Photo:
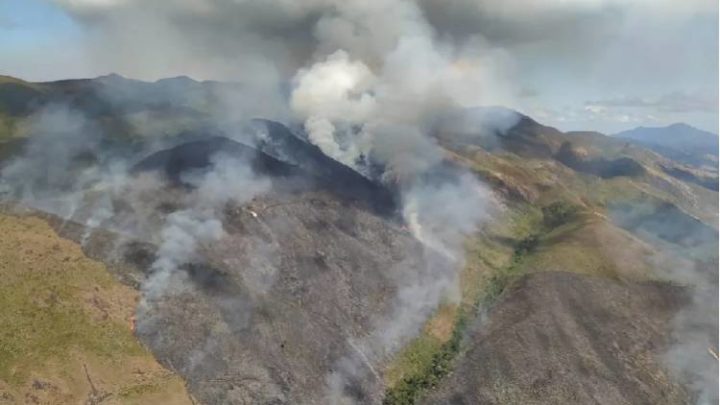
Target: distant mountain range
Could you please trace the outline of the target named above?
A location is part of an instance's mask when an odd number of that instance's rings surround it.
[[[177,77],[149,83],[111,75],[98,78],[36,83],[0,75],[0,301],[0,324],[9,333],[0,333],[0,402],[73,403],[101,397],[125,403],[219,403],[326,404],[329,390],[339,390],[359,404],[466,404],[617,403],[690,404],[700,397],[698,379],[716,377],[718,203],[717,136],[681,124],[663,128],[640,128],[613,136],[590,131],[564,132],[502,107],[457,109],[436,118],[426,134],[441,160],[424,175],[416,203],[442,215],[421,230],[445,237],[442,222],[468,221],[480,210],[489,216],[476,231],[462,224],[463,265],[457,268],[415,236],[416,208],[406,200],[405,184],[386,176],[382,160],[347,167],[321,152],[297,122],[256,119],[243,109],[243,122],[228,112],[227,100],[248,100],[241,85]],[[467,208],[457,202],[486,189],[492,205]],[[443,302],[439,291],[457,279],[456,299]],[[668,352],[692,360],[685,364],[665,363]],[[482,182],[471,189],[453,187],[466,178]]]
[[[688,164],[698,166],[717,166],[718,160],[718,135],[710,132],[704,131],[683,123],[677,123],[664,127],[640,127],[615,134],[615,137],[622,138],[650,149],[669,158]]]

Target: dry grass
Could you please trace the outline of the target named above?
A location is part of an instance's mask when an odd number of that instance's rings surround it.
[[[136,291],[117,282],[101,264],[85,257],[77,244],[58,237],[47,223],[37,218],[0,215],[0,228],[3,236],[0,240],[0,275],[3,281],[0,285],[0,355],[0,398],[12,403],[82,403],[92,396],[104,398],[103,403],[153,403],[190,404],[183,381],[162,367],[136,339],[129,327],[137,296]]]

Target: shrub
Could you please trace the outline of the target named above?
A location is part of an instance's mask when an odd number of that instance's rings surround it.
[[[547,227],[552,229],[567,223],[574,219],[579,210],[579,207],[573,204],[563,201],[556,201],[542,208],[543,220],[543,224]]]

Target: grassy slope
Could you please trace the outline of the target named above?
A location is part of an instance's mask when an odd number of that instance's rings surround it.
[[[518,263],[521,257],[516,246],[533,234],[541,218],[539,211],[528,205],[508,208],[504,218],[489,225],[473,239],[467,242],[466,266],[460,274],[461,298],[459,303],[444,303],[426,324],[421,334],[405,347],[388,367],[384,375],[387,389],[385,400],[386,404],[412,404],[428,390],[436,386],[447,373],[451,371],[452,362],[461,349],[461,341],[467,320],[477,309],[497,296],[516,273]]]
[[[474,171],[497,189],[503,190],[511,201],[523,201],[508,208],[505,217],[492,224],[468,243],[467,265],[461,275],[462,299],[460,303],[445,303],[428,322],[421,335],[402,350],[384,374],[392,403],[411,403],[423,390],[433,386],[449,369],[449,362],[459,349],[457,344],[466,314],[474,314],[479,304],[490,305],[518,276],[531,271],[556,270],[634,279],[653,278],[645,259],[653,253],[651,248],[604,219],[606,204],[620,200],[636,201],[649,199],[670,201],[692,215],[716,227],[717,213],[717,194],[694,185],[681,182],[664,174],[659,168],[657,154],[593,133],[560,134],[555,131],[547,131],[538,138],[555,151],[563,141],[569,141],[585,156],[601,156],[608,159],[629,156],[646,166],[647,174],[637,178],[621,177],[606,179],[576,172],[553,159],[535,159],[502,152],[489,153],[474,145],[463,145],[447,151],[452,159]],[[546,207],[557,201],[579,207],[580,214],[563,223],[550,227],[543,223],[542,207]],[[6,120],[0,114],[0,139],[16,133],[17,123]],[[18,80],[0,76],[0,85],[6,83],[21,86],[35,86]],[[128,122],[154,120],[157,116],[140,114],[129,118]],[[107,339],[101,335],[86,336],[85,344],[92,348],[92,342]],[[42,85],[36,86],[28,90],[43,91]],[[617,251],[630,252],[618,258]],[[175,118],[169,117],[167,122],[176,123]],[[164,128],[157,127],[155,132],[162,133]],[[117,127],[113,120],[108,126]]]
[[[4,142],[15,137],[22,136],[22,123],[25,117],[24,108],[22,107],[26,101],[43,92],[42,85],[28,82],[9,76],[0,75],[0,143]]]
[[[422,333],[398,354],[385,373],[387,391],[386,404],[411,404],[436,385],[443,376],[450,371],[451,365],[438,367],[438,358],[453,357],[460,351],[451,338],[462,332],[464,316],[492,304],[514,280],[529,272],[553,270],[605,276],[616,279],[641,280],[656,279],[652,271],[655,249],[610,222],[604,214],[608,203],[620,201],[660,200],[674,202],[709,222],[713,218],[685,202],[684,192],[705,199],[713,194],[667,177],[655,170],[652,153],[632,151],[634,155],[650,167],[649,174],[641,178],[620,177],[605,179],[576,172],[553,160],[523,158],[507,153],[490,154],[477,147],[469,146],[447,152],[454,161],[471,169],[497,189],[503,190],[511,201],[520,201],[509,206],[505,216],[468,243],[467,264],[462,274],[463,304],[442,307],[428,323]],[[559,221],[548,218],[552,213],[544,209],[555,204],[573,208],[574,214]],[[601,144],[602,150],[589,152],[618,156],[625,152],[612,145]],[[431,325],[441,322],[454,333],[434,334]],[[580,144],[591,149],[588,139],[582,139]],[[705,200],[696,206],[708,205]]]
[[[0,240],[0,272],[3,282],[0,286],[0,369],[0,398],[11,403],[79,403],[94,398],[105,397],[103,403],[153,403],[186,404],[190,402],[182,380],[158,364],[149,352],[135,339],[130,328],[130,321],[138,292],[115,281],[102,265],[85,257],[77,244],[58,237],[45,222],[37,218],[0,215],[0,228],[4,237]]]

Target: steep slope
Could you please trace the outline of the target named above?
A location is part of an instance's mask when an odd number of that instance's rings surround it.
[[[139,309],[137,333],[163,364],[184,376],[193,395],[205,403],[261,403],[279,401],[286,403],[324,403],[328,392],[328,378],[337,373],[346,373],[345,363],[364,362],[362,373],[347,375],[350,394],[378,403],[384,390],[373,374],[386,360],[358,347],[374,344],[372,332],[395,314],[399,290],[436,279],[445,264],[441,257],[432,257],[397,221],[390,192],[355,172],[325,157],[321,159],[295,154],[298,166],[280,161],[260,151],[227,138],[206,136],[143,156],[130,172],[126,191],[111,195],[106,207],[114,212],[96,229],[81,226],[92,223],[96,201],[110,195],[88,190],[77,202],[69,222],[55,220],[62,234],[82,242],[89,254],[116,265],[132,265],[136,270],[120,269],[120,278],[141,287],[145,295],[157,296],[150,309]],[[195,199],[216,198],[188,179],[216,169],[217,158],[231,160],[235,171],[214,189],[213,193],[250,179],[263,185],[263,193],[239,204],[231,200],[218,205],[216,215],[222,227],[222,237],[208,244],[199,244],[198,253],[180,261],[176,270],[154,286],[159,255],[170,261],[183,255],[181,248],[168,255],[167,232],[176,232],[171,219],[204,214],[208,207],[197,207]],[[422,303],[414,317],[433,310],[432,305]],[[413,330],[400,329],[397,345]],[[143,232],[129,232],[128,224],[138,225]]]
[[[332,403],[338,390],[359,403],[537,403],[549,397],[559,402],[641,403],[645,400],[685,402],[692,394],[669,376],[668,365],[661,361],[669,343],[663,336],[676,332],[676,311],[692,300],[686,289],[667,282],[668,275],[683,271],[712,286],[717,266],[717,190],[700,180],[698,171],[630,142],[591,132],[563,133],[505,108],[459,111],[446,120],[438,119],[435,136],[447,156],[431,177],[451,177],[462,167],[484,180],[502,198],[493,219],[466,240],[465,264],[454,300],[439,300],[436,287],[452,272],[442,257],[416,240],[398,215],[395,191],[327,157],[302,134],[274,121],[258,120],[228,128],[207,121],[207,89],[221,83],[199,83],[183,77],[148,84],[117,77],[27,85],[40,88],[37,100],[61,100],[86,114],[89,121],[111,131],[95,131],[86,143],[101,146],[67,152],[72,161],[62,173],[90,179],[78,193],[63,196],[70,202],[68,219],[46,216],[61,235],[82,243],[87,255],[105,261],[115,276],[142,291],[137,334],[164,365],[187,380],[188,389],[203,403]],[[131,118],[167,113],[167,127],[134,133]],[[134,170],[98,180],[96,166],[118,159]],[[212,177],[210,188],[197,181],[218,167],[218,156],[233,160],[233,171]],[[710,359],[703,329],[698,362]],[[24,168],[50,172],[43,158]],[[194,238],[208,227],[216,237],[197,242]],[[173,271],[162,273],[163,259],[176,264]],[[673,283],[688,286],[684,279],[670,277]],[[143,136],[166,134],[161,141]],[[233,198],[214,200],[216,192]]]
[[[687,395],[664,370],[658,359],[667,343],[667,325],[674,312],[680,307],[683,297],[681,289],[658,283],[619,283],[601,278],[562,273],[544,272],[521,278],[488,313],[488,319],[470,334],[467,350],[441,388],[422,402],[429,404],[536,404],[559,403],[638,404],[676,404],[689,402]]]
[[[131,331],[133,308],[138,297],[137,291],[117,283],[101,264],[85,257],[77,244],[59,238],[45,222],[36,218],[7,216],[2,214],[0,220],[3,237],[0,243],[0,275],[3,281],[0,291],[0,303],[3,309],[0,323],[0,402],[21,404],[44,403],[88,403],[140,404],[147,403],[190,404],[191,400],[185,390],[183,381],[170,371],[160,366],[149,352],[136,340]]]
[[[412,277],[424,277],[421,249],[411,236],[398,228],[389,227],[385,219],[352,203],[344,203],[326,192],[307,192],[282,199],[261,198],[243,207],[228,208],[224,222],[227,235],[204,252],[207,263],[194,265],[187,269],[192,284],[181,294],[169,297],[160,304],[153,321],[139,326],[139,335],[163,361],[174,365],[186,378],[199,399],[208,403],[263,403],[275,401],[281,403],[325,403],[327,377],[341,365],[344,358],[360,356],[352,344],[363,341],[379,321],[391,314],[399,283],[412,283]],[[369,373],[369,379],[355,381],[358,398],[374,402],[383,390]],[[374,360],[374,367],[383,367]]]
[[[249,166],[255,174],[275,178],[285,178],[285,183],[297,182],[296,188],[302,188],[302,183],[309,183],[334,193],[343,198],[362,201],[370,207],[384,214],[391,215],[397,209],[393,193],[386,187],[369,179],[323,154],[317,147],[295,137],[284,125],[268,120],[258,120],[257,124],[267,128],[268,133],[254,148],[224,137],[198,134],[183,136],[196,140],[184,143],[172,148],[156,152],[144,158],[132,168],[135,173],[146,171],[159,171],[174,184],[187,184],[182,177],[191,175],[193,171],[200,171],[208,169],[216,158],[227,158],[243,160],[249,162]]]
[[[423,398],[426,403],[543,403],[551,394],[554,402],[644,403],[644,392],[652,385],[653,395],[674,394],[668,403],[691,402],[698,393],[685,392],[662,359],[672,342],[661,338],[671,332],[678,333],[678,318],[703,318],[701,313],[718,313],[711,296],[705,306],[661,292],[675,290],[664,282],[672,280],[694,292],[697,288],[717,291],[717,232],[713,210],[717,210],[717,193],[676,180],[657,169],[660,164],[668,164],[668,160],[640,148],[629,148],[616,140],[594,133],[563,133],[522,118],[502,131],[490,131],[478,126],[455,137],[451,131],[437,134],[452,160],[471,169],[504,194],[509,202],[509,213],[500,221],[515,225],[510,233],[490,229],[471,242],[469,253],[473,258],[465,269],[480,289],[468,290],[473,302],[492,307],[481,327],[464,340],[457,339],[467,331],[467,307],[450,319],[453,338],[436,343],[430,324],[445,317],[440,312],[428,322],[426,330],[397,362],[404,376],[392,385],[385,402],[389,404],[413,403]],[[544,331],[514,329],[502,303],[518,300],[516,289],[527,284],[529,278],[533,280],[533,291],[519,300],[526,301],[546,288],[563,302],[584,299],[574,291],[586,283],[611,283],[594,287],[596,294],[618,295],[608,300],[619,302],[650,279],[659,290],[652,299],[676,303],[658,310],[651,335],[635,336],[651,348],[638,355],[653,362],[639,366],[570,371],[561,364],[545,363],[527,353],[533,350],[543,353],[538,340],[523,336],[559,334],[571,348],[559,356],[594,356],[575,353],[580,344],[596,334],[594,328],[602,324],[635,334],[634,317],[647,318],[644,307],[650,303],[627,304],[630,310],[616,314],[606,312],[600,299],[583,308],[587,313],[577,316],[572,304],[554,305],[539,298],[527,306],[538,309],[527,315],[530,326],[536,318],[551,317],[596,319],[595,323],[581,323],[571,328],[551,322]],[[616,159],[629,159],[637,169],[606,176],[587,168],[606,166],[612,170]],[[694,356],[712,381],[712,357],[702,343],[685,356]],[[622,349],[604,347],[614,339],[594,341],[594,350],[608,350],[621,358],[634,352],[633,340],[626,340]],[[607,396],[584,397],[592,388],[580,379],[593,374],[606,385]],[[717,323],[712,314],[696,337],[710,345]],[[534,384],[521,378],[525,369],[531,373],[553,375]],[[493,353],[508,353],[491,367],[484,365]],[[556,281],[545,273],[561,271],[557,277],[570,279],[554,288]],[[492,338],[485,334],[486,325],[498,325]],[[562,150],[572,149],[573,161],[563,160]],[[528,348],[503,349],[501,345],[514,346],[524,341]],[[624,382],[626,378],[643,380],[638,386]],[[484,347],[482,361],[471,355]],[[495,381],[490,374],[495,366],[499,368]],[[514,249],[510,256],[502,244],[508,244]]]
[[[635,201],[649,197],[659,201],[668,201],[677,206],[689,215],[700,219],[711,227],[717,227],[717,193],[715,187],[697,184],[704,182],[717,183],[717,174],[711,175],[692,171],[687,175],[692,178],[668,174],[674,170],[691,170],[685,166],[638,146],[631,145],[625,141],[593,132],[573,132],[563,133],[555,129],[541,125],[530,118],[518,114],[517,123],[509,126],[502,132],[488,130],[479,126],[456,137],[452,126],[438,128],[437,136],[442,145],[455,154],[459,162],[472,168],[493,184],[532,202],[541,195],[561,194],[570,199],[583,198],[603,207],[609,200],[629,199]],[[557,166],[557,162],[573,170],[569,171]],[[464,114],[476,114],[472,109]]]

